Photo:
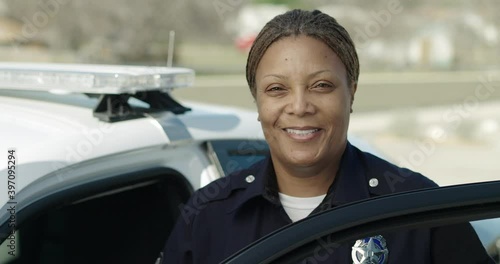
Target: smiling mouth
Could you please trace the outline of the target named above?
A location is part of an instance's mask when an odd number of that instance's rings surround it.
[[[305,136],[310,135],[317,132],[321,130],[322,129],[295,129],[288,128],[284,129],[284,131],[290,134],[292,134],[300,136]]]

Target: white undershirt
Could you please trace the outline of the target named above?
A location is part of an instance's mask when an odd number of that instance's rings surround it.
[[[326,195],[326,194],[318,196],[312,197],[298,197],[290,196],[279,192],[279,196],[282,206],[283,204],[284,209],[292,221],[295,222],[302,219],[306,217],[322,202]]]

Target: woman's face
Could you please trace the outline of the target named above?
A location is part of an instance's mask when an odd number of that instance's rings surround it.
[[[285,37],[272,44],[267,50],[259,63],[256,73],[256,101],[260,121],[274,161],[286,166],[309,167],[322,164],[326,166],[341,156],[345,147],[351,107],[356,89],[355,82],[349,88],[345,67],[336,54],[322,41],[307,36]]]

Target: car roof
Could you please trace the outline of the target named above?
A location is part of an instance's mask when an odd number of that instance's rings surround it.
[[[38,179],[52,172],[84,161],[156,146],[186,144],[198,144],[203,141],[219,139],[264,139],[255,113],[247,110],[192,103],[186,104],[194,110],[177,115],[167,111],[157,113],[147,114],[143,117],[114,122],[105,122],[93,116],[93,109],[98,101],[95,97],[82,94],[54,94],[49,92],[0,90],[0,124],[3,128],[0,133],[2,140],[0,144],[2,149],[15,148],[18,152],[19,171],[23,168],[23,164],[36,164],[36,169],[31,170],[16,179],[16,188],[17,192]],[[142,102],[132,99],[132,104],[140,107]],[[0,204],[5,204],[6,197],[0,199]],[[1,164],[0,170],[6,169],[6,164]]]

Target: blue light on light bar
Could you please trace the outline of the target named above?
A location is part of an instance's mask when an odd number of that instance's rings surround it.
[[[26,63],[0,63],[0,89],[7,89],[43,91],[62,93],[119,94],[134,94],[141,91],[166,90],[170,90],[176,88],[192,86],[194,81],[194,71],[186,68],[179,68],[136,66],[95,65],[87,64],[48,64]]]

